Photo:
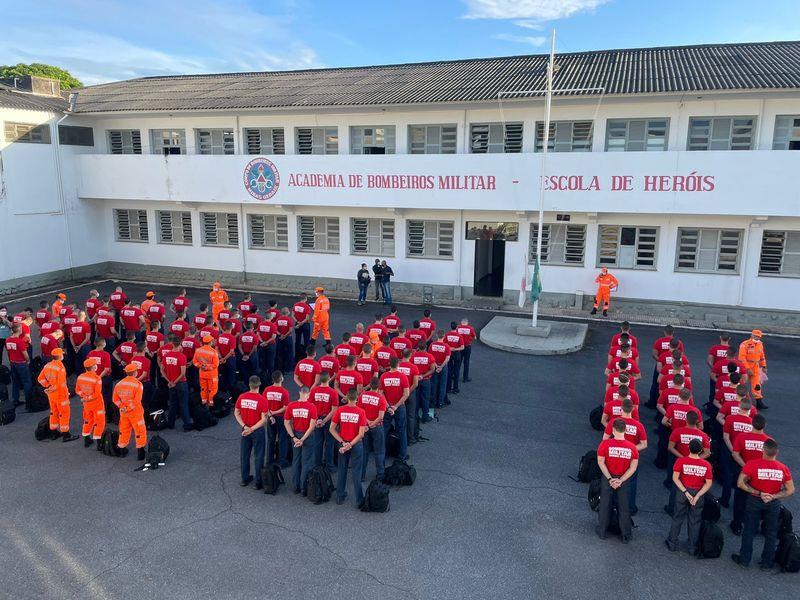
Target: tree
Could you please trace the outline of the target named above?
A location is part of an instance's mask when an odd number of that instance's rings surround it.
[[[20,63],[16,65],[4,65],[0,66],[0,78],[28,76],[28,75],[52,78],[60,81],[62,90],[77,88],[82,88],[83,84],[68,71],[58,67],[41,63],[34,63],[28,64]]]

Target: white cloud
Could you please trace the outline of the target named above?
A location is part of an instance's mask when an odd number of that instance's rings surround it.
[[[530,45],[536,47],[540,46],[546,42],[547,38],[543,36],[524,36],[505,33],[500,33],[493,36],[494,39]]]
[[[544,27],[543,22],[527,19],[523,20],[518,20],[514,21],[514,25],[522,28],[534,30],[542,30]]]
[[[464,0],[468,7],[468,11],[464,18],[471,19],[516,19],[529,20],[521,27],[530,27],[531,22],[551,21],[566,18],[578,13],[589,11],[609,2],[611,0]]]

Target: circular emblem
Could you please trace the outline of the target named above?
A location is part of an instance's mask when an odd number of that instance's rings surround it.
[[[244,184],[245,188],[251,196],[261,201],[266,201],[275,195],[278,190],[280,183],[280,177],[277,169],[271,161],[262,157],[257,157],[250,161],[246,166],[244,173]]]

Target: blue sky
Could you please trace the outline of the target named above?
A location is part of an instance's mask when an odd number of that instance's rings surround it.
[[[800,0],[660,0],[374,0],[370,1],[294,0],[62,0],[58,1],[0,0],[0,14],[6,24],[0,37],[0,63],[44,62],[63,66],[88,84],[148,75],[285,69],[389,63],[547,52],[549,29],[556,28],[557,52],[612,48],[705,43],[800,39]]]

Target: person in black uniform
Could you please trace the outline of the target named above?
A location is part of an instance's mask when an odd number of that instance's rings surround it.
[[[383,270],[380,260],[376,258],[375,263],[372,268],[374,276],[375,284],[375,301],[379,300],[380,295],[382,292]]]
[[[368,289],[371,279],[370,271],[367,267],[366,263],[362,263],[361,268],[357,273],[357,281],[359,290],[358,301],[358,305],[362,306],[366,304]]]

